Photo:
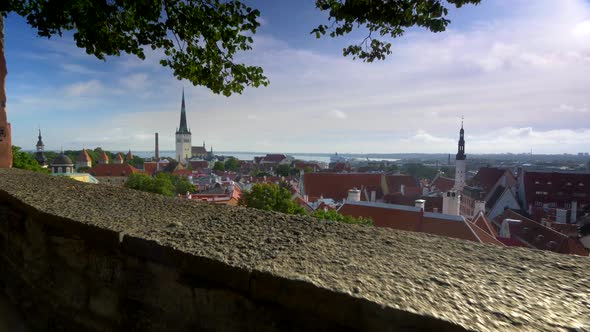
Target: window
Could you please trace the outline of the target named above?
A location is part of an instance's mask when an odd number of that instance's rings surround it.
[[[573,184],[571,182],[567,182],[566,184],[567,186],[571,186]]]
[[[549,181],[548,180],[547,185],[551,185],[552,183],[553,182]]]
[[[584,183],[580,182],[578,185],[581,187],[585,186],[584,185]]]
[[[539,180],[535,180],[535,184],[540,184],[540,181]]]

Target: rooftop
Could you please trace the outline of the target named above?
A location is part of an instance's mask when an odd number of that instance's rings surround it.
[[[13,169],[0,169],[0,206],[13,206],[45,216],[42,220],[58,225],[73,225],[72,232],[99,232],[104,240],[125,244],[128,251],[141,242],[143,255],[150,255],[180,271],[191,268],[191,264],[180,264],[191,256],[203,272],[207,266],[219,266],[220,270],[215,275],[217,288],[239,290],[242,298],[269,301],[277,308],[317,314],[321,318],[335,321],[347,328],[361,330],[398,327],[423,328],[437,326],[441,329],[490,331],[522,329],[540,331],[570,330],[589,326],[590,308],[589,259],[521,248],[511,248],[375,227],[366,227],[319,221],[308,217],[287,215],[238,207],[227,207],[171,198],[128,189],[80,183],[69,179]],[[260,282],[265,275],[267,283]]]

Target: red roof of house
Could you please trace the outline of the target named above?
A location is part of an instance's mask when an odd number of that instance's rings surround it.
[[[269,162],[280,162],[287,158],[284,154],[267,154],[267,155],[263,157],[262,161]]]
[[[433,181],[431,184],[431,190],[437,190],[442,192],[446,192],[451,190],[454,186],[454,179],[441,176],[437,176]]]
[[[571,239],[567,236],[543,225],[533,220],[523,216],[512,210],[508,209],[501,214],[493,219],[494,223],[499,229],[505,219],[519,220],[520,222],[511,223],[509,227],[510,237],[526,244],[530,247],[542,250],[549,250],[555,252],[566,254],[573,254],[587,256],[589,252],[583,248],[579,241]],[[574,243],[578,242],[579,246]]]
[[[131,165],[127,164],[97,164],[88,171],[91,175],[96,177],[107,176],[128,176],[132,174],[141,174],[142,172],[136,168]]]
[[[209,162],[207,161],[201,160],[196,161],[189,161],[190,165],[193,170],[210,168],[209,167]]]
[[[381,189],[381,178],[382,174],[356,173],[306,173],[304,176],[304,184],[305,194],[311,197],[318,197],[331,198],[335,200],[340,200],[347,198],[349,189],[357,188],[358,189],[365,189],[370,196],[370,190],[376,190],[376,194],[377,198],[383,197],[383,193]],[[362,192],[361,197],[365,198]]]
[[[109,161],[109,158],[105,151],[102,151],[102,152],[99,158],[99,161]]]
[[[535,202],[548,203],[556,203],[557,207],[562,207],[567,203],[571,203],[571,201],[577,201],[579,206],[590,203],[590,173],[545,172],[529,171],[525,171],[524,178],[526,205],[534,205]]]
[[[91,159],[88,153],[84,148],[81,153],[78,155],[77,160],[77,161],[82,162],[90,162],[91,160]]]
[[[371,202],[346,202],[338,211],[339,213],[356,217],[367,217],[372,219],[375,226],[392,228],[402,230],[427,233],[435,235],[443,236],[483,243],[492,243],[498,245],[502,245],[500,242],[463,218],[459,216],[446,215],[438,213],[426,213],[422,214],[418,208],[413,207]]]
[[[404,189],[405,195],[411,196],[416,195],[421,195],[422,193],[418,179],[409,175],[398,174],[394,175],[389,175],[385,176],[388,189],[390,193],[401,192],[401,186],[404,185]]]
[[[495,184],[506,171],[506,169],[495,168],[491,167],[483,167],[478,170],[478,172],[471,181],[471,185],[480,186],[486,192],[492,189]]]
[[[496,238],[497,238],[497,232],[496,230],[492,224],[482,212],[480,212],[473,221],[473,223],[490,235]]]

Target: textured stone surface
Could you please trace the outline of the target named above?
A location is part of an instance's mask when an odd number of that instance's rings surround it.
[[[381,330],[388,326],[400,328],[465,329],[482,331],[515,330],[554,331],[590,327],[590,262],[589,258],[568,256],[519,248],[508,248],[393,230],[321,222],[307,217],[291,216],[236,207],[225,207],[175,199],[131,190],[81,183],[66,179],[16,170],[0,170],[0,205],[7,203],[38,212],[37,218],[59,229],[67,229],[85,241],[100,238],[99,244],[116,245],[117,239],[122,241],[122,251],[173,267],[173,272],[155,269],[156,280],[179,279],[169,273],[198,275],[211,283],[194,296],[197,303],[205,303],[215,294],[225,294],[211,291],[211,285],[236,291],[254,301],[273,303],[294,312],[308,312],[350,328]],[[75,241],[60,240],[56,233],[52,239],[73,249],[68,255],[60,254],[69,266],[82,266],[87,263],[78,255],[86,249]],[[97,268],[106,283],[117,279],[117,265]],[[114,302],[114,294],[100,293],[90,295],[95,302]],[[78,296],[84,292],[73,287],[67,301],[74,306],[79,304]],[[184,287],[179,286],[179,298],[190,296]],[[235,314],[236,308],[228,307],[219,310]]]

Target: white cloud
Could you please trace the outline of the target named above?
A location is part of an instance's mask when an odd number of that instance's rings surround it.
[[[72,97],[82,97],[92,95],[97,95],[105,91],[105,87],[100,81],[96,80],[89,80],[68,85],[64,88],[64,92],[67,96]]]
[[[348,118],[348,115],[342,111],[340,110],[334,109],[329,112],[330,116],[334,118],[343,120]]]
[[[586,120],[590,103],[590,38],[588,27],[590,20],[590,5],[582,0],[514,0],[508,5],[501,1],[486,1],[469,11],[479,13],[485,20],[460,27],[451,24],[448,31],[438,34],[411,32],[393,43],[393,53],[387,61],[368,64],[342,57],[337,49],[333,53],[294,46],[268,35],[255,35],[254,51],[240,56],[240,60],[263,67],[271,82],[270,87],[245,90],[243,94],[228,98],[214,95],[205,88],[194,88],[185,82],[189,123],[195,143],[203,140],[213,144],[218,151],[255,150],[327,152],[455,152],[461,115],[465,115],[468,153],[519,151],[572,152],[588,150],[590,121]],[[71,97],[98,91],[106,95],[115,88],[130,89],[141,87],[147,100],[141,100],[135,95],[124,101],[103,99],[106,104],[94,107],[106,109],[121,109],[120,113],[105,115],[108,121],[77,126],[77,137],[86,141],[108,142],[110,149],[152,150],[154,131],[160,132],[162,149],[174,149],[173,133],[178,123],[181,89],[183,85],[157,63],[160,55],[148,52],[148,60],[143,62],[129,56],[106,61],[114,72],[110,83],[105,79],[77,83],[63,90]],[[52,104],[74,103],[74,97],[65,102],[55,91],[49,90],[37,96]],[[111,122],[125,129],[125,135],[111,130]],[[494,7],[507,6],[504,14],[495,16]],[[32,108],[39,104],[21,102],[15,107]],[[318,41],[334,45],[331,39]],[[345,46],[348,40],[335,40]]]

